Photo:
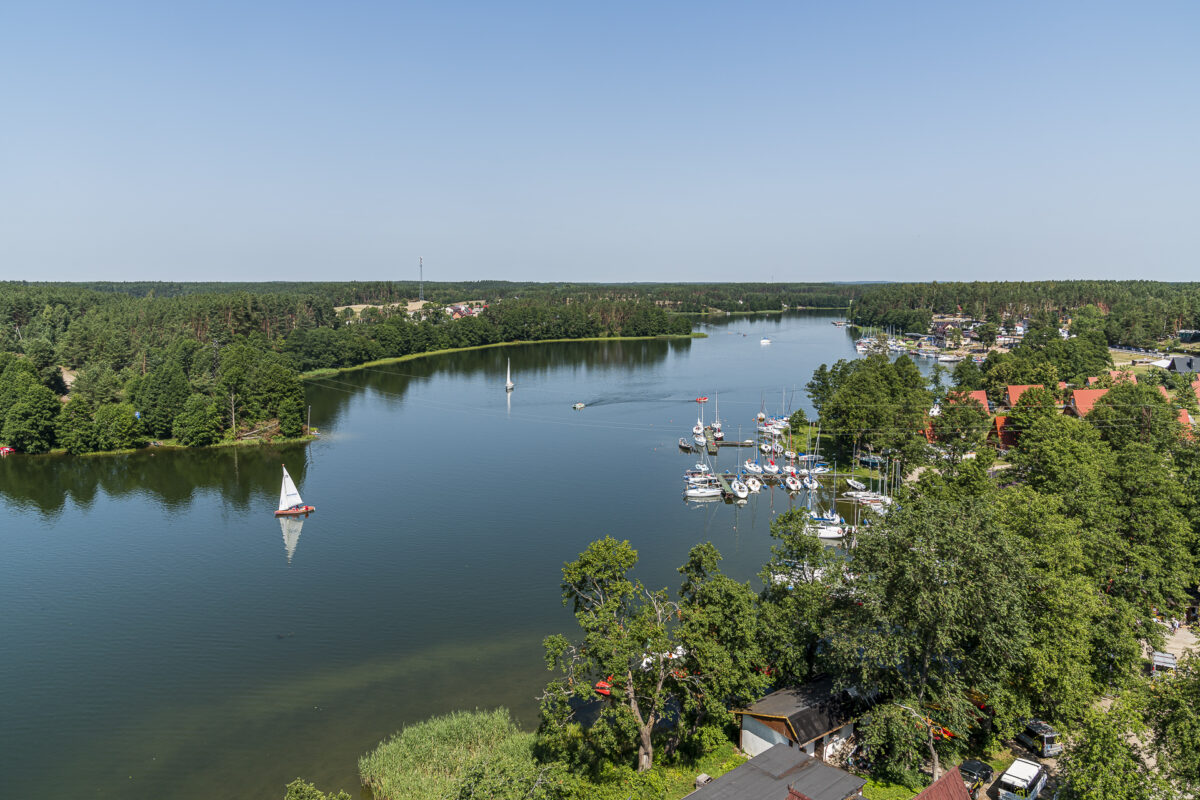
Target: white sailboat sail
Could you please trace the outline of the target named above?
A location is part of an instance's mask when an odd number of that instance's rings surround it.
[[[295,484],[288,473],[285,466],[283,469],[283,477],[278,510],[283,511],[287,510],[295,506],[302,505],[303,502]]]
[[[506,378],[506,391],[512,391],[515,385],[511,379],[511,359],[508,359],[507,365]]]
[[[279,519],[288,562],[290,564],[296,549],[303,525],[303,518],[296,516],[282,516],[277,519]]]

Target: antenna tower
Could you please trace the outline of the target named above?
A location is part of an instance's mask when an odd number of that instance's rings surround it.
[[[419,302],[424,303],[423,280],[423,258],[419,258]]]

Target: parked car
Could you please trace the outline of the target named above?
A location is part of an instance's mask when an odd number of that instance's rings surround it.
[[[1058,734],[1049,724],[1040,720],[1034,719],[1028,722],[1022,732],[1017,735],[1016,739],[1040,757],[1053,757],[1062,751],[1062,745],[1058,740]]]
[[[1151,658],[1150,673],[1152,676],[1166,672],[1171,672],[1177,668],[1177,660],[1174,654],[1157,651],[1153,651]]]
[[[978,798],[983,795],[992,779],[994,772],[991,766],[978,760],[968,759],[960,764],[958,768],[968,792],[972,798]]]
[[[1045,786],[1048,776],[1044,767],[1038,763],[1025,759],[1016,759],[999,779],[999,800],[1035,800]]]

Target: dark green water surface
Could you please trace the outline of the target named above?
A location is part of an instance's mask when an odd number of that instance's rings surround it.
[[[532,728],[537,695],[547,679],[539,643],[548,632],[572,632],[572,620],[560,601],[560,567],[603,534],[629,539],[642,556],[637,574],[650,585],[678,587],[677,569],[693,544],[710,539],[723,552],[725,572],[752,582],[768,555],[770,519],[794,503],[779,489],[755,497],[745,506],[684,503],[680,473],[691,461],[675,444],[695,424],[698,394],[717,399],[730,438],[754,436],[754,413],[780,411],[782,390],[811,412],[802,387],[818,364],[854,355],[851,340],[827,315],[788,314],[701,325],[708,339],[528,345],[440,356],[347,374],[307,386],[314,422],[324,436],[312,445],[167,452],[84,458],[10,456],[0,462],[0,794],[12,798],[276,798],[296,775],[358,794],[356,758],[404,724],[454,709],[505,705]],[[279,492],[280,464],[284,462],[316,512],[288,542],[272,514]],[[718,467],[731,467],[749,451],[722,450]],[[505,358],[511,358],[516,391],[504,394]]]

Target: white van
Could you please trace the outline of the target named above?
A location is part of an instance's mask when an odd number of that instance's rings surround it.
[[[999,780],[999,800],[1035,800],[1045,785],[1048,777],[1046,771],[1042,765],[1026,759],[1017,759],[1005,772]]]

